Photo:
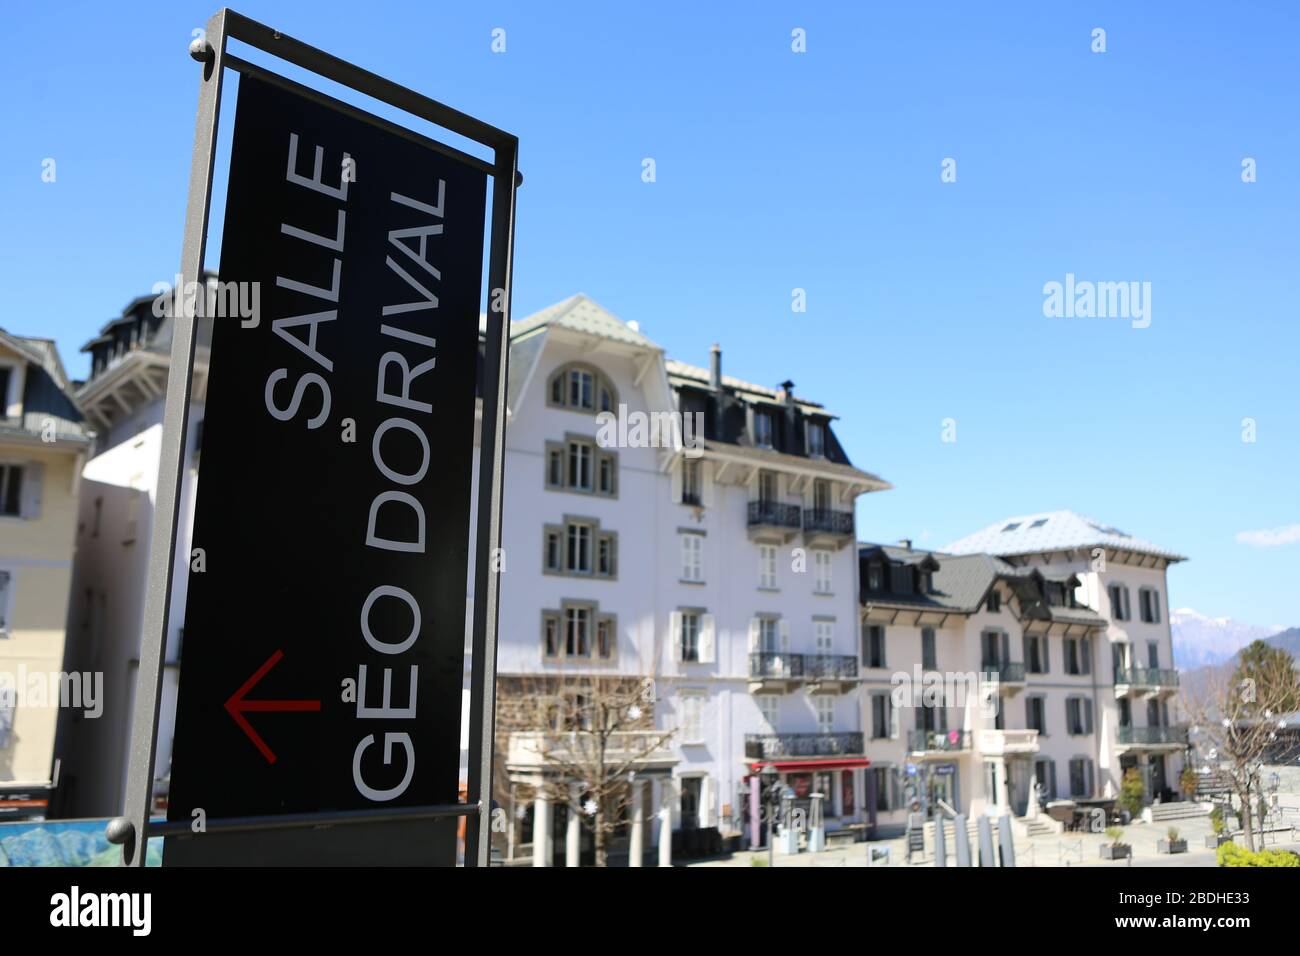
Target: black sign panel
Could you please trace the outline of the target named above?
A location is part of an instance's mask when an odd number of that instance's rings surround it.
[[[457,800],[477,352],[486,193],[484,173],[391,129],[247,76],[240,80],[221,256],[222,301],[260,302],[256,320],[235,314],[214,319],[211,367],[203,425],[168,818],[201,824],[221,818],[432,805]],[[456,820],[167,839],[164,865],[240,863],[452,863]]]

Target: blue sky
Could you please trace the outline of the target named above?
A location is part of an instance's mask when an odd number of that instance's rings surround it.
[[[1190,556],[1171,572],[1171,604],[1260,624],[1299,625],[1300,539],[1267,547],[1237,541],[1238,533],[1300,525],[1300,403],[1296,392],[1300,182],[1300,8],[1282,3],[1085,3],[837,5],[751,4],[322,3],[244,1],[239,10],[519,134],[526,183],[519,196],[516,316],[582,290],[647,333],[674,357],[705,365],[711,341],[721,342],[726,373],[770,385],[786,379],[842,417],[836,430],[855,463],[897,486],[858,503],[860,535],[936,547],[1012,514],[1069,507]],[[79,347],[129,300],[174,273],[178,262],[198,74],[185,46],[216,6],[176,0],[164,3],[20,5],[11,10],[0,74],[0,270],[7,330],[56,338],[73,375],[87,371]],[[1123,319],[1045,318],[1042,286],[1069,273],[1093,281],[1151,282],[1151,326],[1139,330]],[[1240,181],[1244,157],[1257,160],[1258,182]],[[940,163],[955,158],[957,182],[940,182]],[[791,52],[793,28],[806,30],[807,53]],[[807,312],[791,312],[793,288],[806,289]],[[1242,442],[1242,418],[1257,421],[1257,442]],[[1106,53],[1091,52],[1093,28],[1106,29]],[[945,418],[956,419],[957,442],[940,441]],[[41,182],[43,159],[56,159],[56,182]],[[489,48],[495,27],[506,30],[506,53]],[[656,161],[657,182],[641,181],[645,157]]]

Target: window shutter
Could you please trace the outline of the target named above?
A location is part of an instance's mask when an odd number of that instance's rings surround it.
[[[789,619],[781,618],[778,623],[780,646],[781,653],[786,655],[789,651]]]
[[[40,517],[43,485],[43,464],[36,462],[28,462],[23,465],[20,512],[21,516],[26,519],[34,519]]]
[[[682,620],[682,615],[680,611],[671,611],[669,621],[670,632],[669,639],[674,649],[674,659],[680,663],[683,659]]]
[[[707,827],[711,825],[711,814],[712,790],[710,779],[707,775],[701,778],[698,813],[698,822],[700,827]]]
[[[674,464],[671,470],[671,499],[673,503],[680,503],[682,500],[683,484],[683,467],[682,460],[679,458]]]
[[[1093,701],[1086,698],[1083,702],[1083,708],[1085,719],[1085,733],[1092,734],[1094,729],[1093,720]]]
[[[750,654],[756,653],[759,649],[760,622],[758,618],[751,618],[749,622],[748,645]]]
[[[1041,636],[1043,670],[1044,674],[1050,673],[1050,650],[1049,652],[1050,643],[1048,635],[1046,633]]]
[[[713,504],[713,497],[714,493],[713,482],[713,466],[711,462],[700,461],[701,496],[702,505],[710,508]]]
[[[1154,589],[1150,592],[1151,596],[1151,604],[1153,623],[1161,623],[1160,596],[1160,592]]]
[[[703,614],[700,619],[701,623],[700,640],[700,656],[702,662],[711,663],[715,661],[715,617],[711,614]]]

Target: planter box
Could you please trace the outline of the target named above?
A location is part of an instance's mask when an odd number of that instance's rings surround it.
[[[1226,834],[1219,835],[1211,834],[1205,837],[1205,847],[1212,849],[1216,849],[1223,844],[1232,842],[1232,837]]]
[[[1186,853],[1188,849],[1188,844],[1186,840],[1182,839],[1171,841],[1162,839],[1157,841],[1157,853],[1170,854]]]
[[[1131,857],[1131,845],[1125,844],[1114,845],[1107,844],[1100,847],[1100,855],[1101,859],[1112,860],[1122,859]]]

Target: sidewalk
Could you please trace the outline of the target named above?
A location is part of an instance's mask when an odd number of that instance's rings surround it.
[[[1208,817],[1178,821],[1179,837],[1188,841],[1188,853],[1172,855],[1159,854],[1156,847],[1157,841],[1166,838],[1167,825],[1135,822],[1126,827],[1120,841],[1133,846],[1133,860],[1102,860],[1099,848],[1110,840],[1102,833],[1068,833],[1015,840],[1016,862],[1019,867],[1190,867],[1217,867],[1216,851],[1205,847],[1205,837],[1212,832]],[[853,844],[814,854],[803,852],[793,856],[775,854],[775,867],[867,867],[869,848],[889,847],[891,867],[907,867],[906,840],[899,838]],[[688,864],[694,866],[767,866],[768,854],[765,850],[740,852],[727,859]],[[1291,842],[1289,833],[1275,843],[1271,838],[1265,848],[1300,851],[1300,843]],[[914,856],[911,866],[933,866],[933,845],[927,843],[925,856]],[[951,844],[947,847],[948,865],[955,866],[955,850]],[[972,859],[978,859],[978,848],[972,840]],[[1261,849],[1257,835],[1256,848]]]

